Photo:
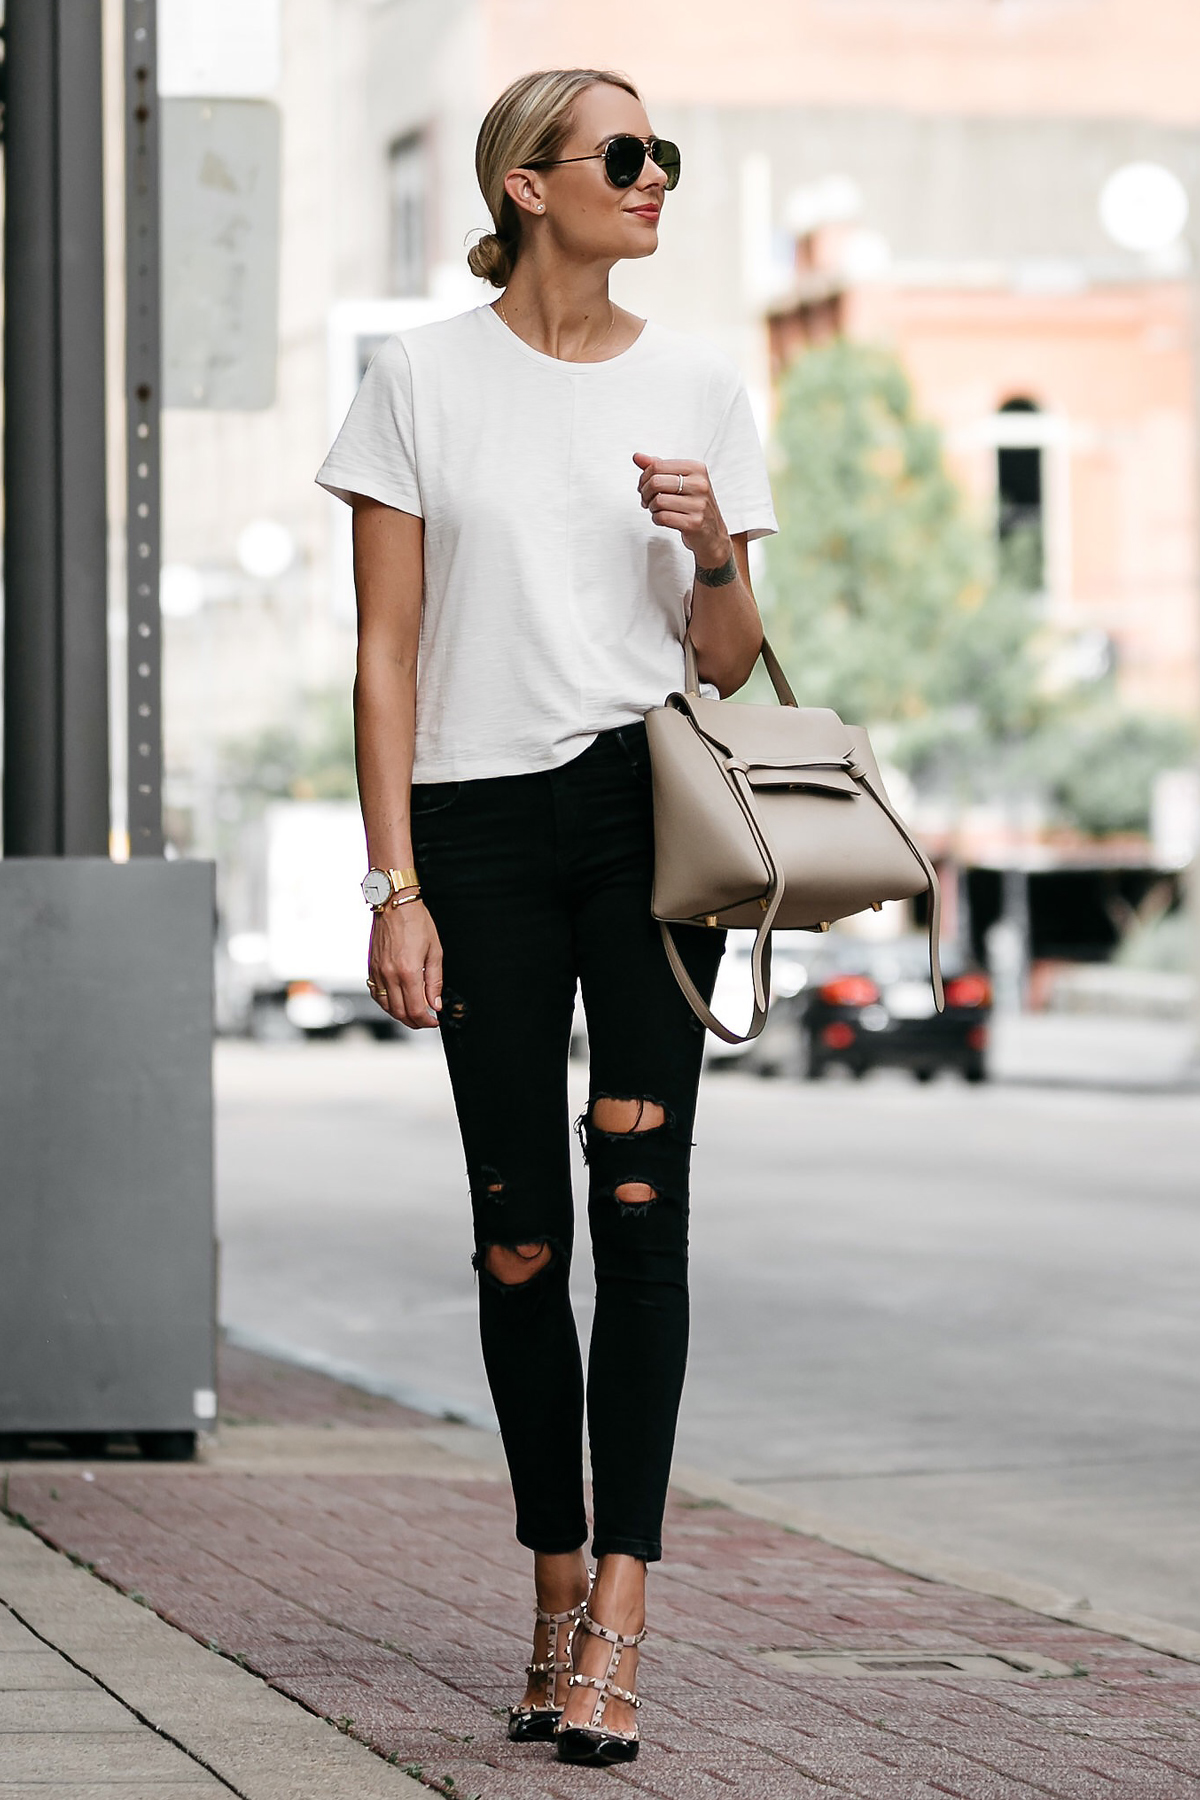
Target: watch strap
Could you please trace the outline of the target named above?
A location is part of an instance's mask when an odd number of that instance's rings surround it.
[[[419,877],[416,869],[411,867],[402,869],[387,869],[385,872],[391,882],[393,893],[397,893],[404,889],[409,888],[419,887]]]

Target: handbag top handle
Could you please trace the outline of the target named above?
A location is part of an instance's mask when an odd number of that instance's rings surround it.
[[[760,648],[760,654],[780,705],[798,707],[798,702],[784,672],[769,643],[764,636]],[[689,629],[684,640],[685,668],[685,694],[698,698],[700,690],[696,652]]]

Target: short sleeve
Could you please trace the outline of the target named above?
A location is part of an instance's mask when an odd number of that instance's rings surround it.
[[[730,535],[745,532],[750,539],[775,534],[778,528],[764,456],[746,388],[739,377],[709,446],[706,458],[712,489]]]
[[[423,516],[416,458],[412,372],[402,339],[398,335],[387,340],[372,358],[341,429],[315,481],[346,502],[359,493],[403,512]]]

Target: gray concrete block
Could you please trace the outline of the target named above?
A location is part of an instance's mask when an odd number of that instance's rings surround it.
[[[193,1431],[206,1420],[215,1373],[211,1080],[213,870],[207,863],[140,859],[120,866],[102,858],[13,858],[0,860],[0,1138],[4,1144],[5,1252],[0,1261],[0,1315],[5,1321],[4,1355],[0,1360],[0,1431]]]

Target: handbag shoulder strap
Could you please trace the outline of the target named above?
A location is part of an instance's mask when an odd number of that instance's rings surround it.
[[[670,927],[667,923],[660,921],[659,926],[669,963],[686,1000],[706,1028],[729,1044],[743,1044],[760,1035],[765,1023],[768,1008],[771,959],[770,927],[760,927],[752,951],[752,969],[755,987],[753,1016],[748,1031],[743,1036],[735,1033],[717,1018],[696,987],[683,962]]]
[[[944,986],[940,962],[940,939],[941,897],[939,880],[928,857],[900,817],[862,769],[857,766],[851,773],[889,819],[919,863],[926,877],[929,898],[928,931],[930,975],[936,1009],[939,1014],[945,1010]]]
[[[784,882],[780,873],[773,848],[761,825],[753,800],[753,795],[744,773],[731,770],[721,758],[713,757],[740,809],[764,860],[769,879],[765,907],[757,928],[751,955],[753,1014],[749,1030],[744,1034],[737,1034],[718,1020],[695,986],[683,962],[669,926],[660,920],[660,930],[671,968],[690,1006],[706,1027],[731,1045],[745,1043],[758,1036],[763,1029],[770,1003],[771,929],[784,895]]]

